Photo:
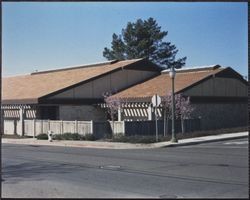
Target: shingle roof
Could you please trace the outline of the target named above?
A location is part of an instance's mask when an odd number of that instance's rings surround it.
[[[55,70],[33,73],[28,75],[24,75],[11,77],[7,77],[2,79],[2,97],[3,101],[10,100],[15,100],[36,99],[54,92],[68,87],[76,84],[113,71],[137,62],[144,59],[134,59],[132,60],[120,61],[108,63],[92,65],[88,66],[82,66],[70,68]]]
[[[157,94],[161,96],[164,96],[172,91],[172,81],[169,75],[169,70],[164,70],[160,75],[145,82],[136,85],[122,91],[112,96],[123,98],[134,99],[142,99],[151,97],[155,94]],[[175,83],[175,93],[177,93],[194,84],[206,78],[223,70],[219,65],[215,65],[215,66],[203,68],[193,69],[186,69],[176,70]]]

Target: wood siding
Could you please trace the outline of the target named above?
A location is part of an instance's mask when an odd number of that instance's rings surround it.
[[[185,91],[184,94],[188,96],[216,96],[235,97],[246,97],[247,95],[247,87],[244,83],[237,79],[231,78],[225,78],[216,77],[209,79]]]
[[[142,81],[151,77],[157,74],[157,72],[151,71],[129,70],[122,70],[109,74],[100,78],[96,80],[94,80],[84,84],[65,91],[59,94],[53,96],[48,99],[73,98],[75,99],[80,98],[102,98],[104,92],[110,91],[114,93],[120,90]]]

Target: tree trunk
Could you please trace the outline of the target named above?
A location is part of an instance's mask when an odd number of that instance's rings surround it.
[[[111,130],[111,138],[113,138],[114,134],[114,118],[112,114],[111,117],[112,124],[111,127],[112,125]]]
[[[185,127],[184,120],[186,119],[181,118],[181,125],[183,135],[185,132]]]
[[[167,121],[166,132],[167,136],[168,135],[168,131],[169,123],[169,118],[167,116]]]
[[[112,120],[112,138],[114,135],[114,120]]]

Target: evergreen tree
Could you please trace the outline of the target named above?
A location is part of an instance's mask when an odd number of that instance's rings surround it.
[[[149,18],[148,20],[144,20],[139,19],[134,23],[128,22],[126,29],[122,29],[122,34],[118,35],[114,33],[112,37],[111,49],[105,47],[103,52],[103,56],[109,60],[113,60],[116,59],[120,60],[133,59],[147,57],[151,61],[165,68],[170,68],[172,65],[176,68],[180,68],[185,65],[186,57],[176,59],[176,55],[178,51],[175,46],[169,42],[165,42],[163,39],[167,36],[168,32],[164,31],[161,31],[161,28],[153,18]]]

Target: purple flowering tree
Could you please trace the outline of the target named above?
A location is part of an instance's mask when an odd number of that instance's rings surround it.
[[[122,102],[120,98],[116,97],[113,97],[111,93],[110,92],[106,92],[103,94],[104,100],[107,106],[107,110],[110,115],[112,122],[112,130],[114,130],[114,120],[116,115],[117,115],[119,108],[120,110],[121,104]]]
[[[163,110],[164,122],[163,120],[164,124],[164,136],[166,136],[168,129],[169,120],[171,117],[171,94],[168,94],[168,95],[161,97],[161,102]]]
[[[181,125],[182,133],[186,132],[185,131],[185,128],[184,123],[185,119],[186,119],[190,118],[191,114],[192,113],[194,109],[192,105],[191,106],[189,97],[187,98],[186,98],[181,94],[176,94],[175,97],[175,118],[180,119],[181,121]],[[172,111],[171,113],[172,108],[171,93],[167,95],[162,97],[162,104],[164,115],[164,137],[166,134],[166,130],[168,130],[169,119],[172,117]]]
[[[185,133],[185,128],[184,123],[185,119],[186,119],[190,118],[191,114],[194,110],[194,108],[190,103],[190,99],[189,97],[185,98],[182,94],[177,94],[176,97],[176,118],[179,119],[177,118],[181,119],[181,123],[182,133]]]

